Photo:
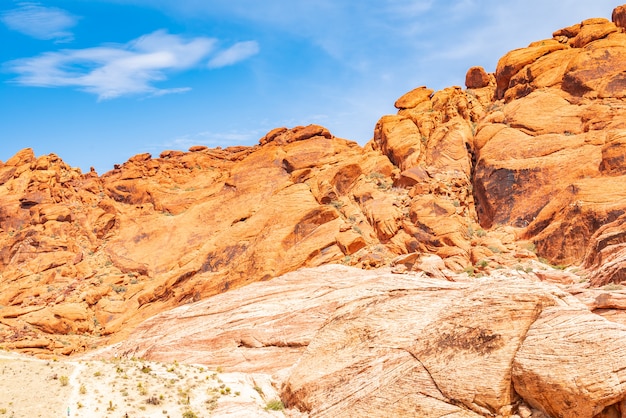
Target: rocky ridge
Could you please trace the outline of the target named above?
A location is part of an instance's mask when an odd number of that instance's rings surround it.
[[[261,281],[256,290],[277,280],[273,278],[303,268],[337,263],[367,269],[391,266],[395,273],[425,272],[444,291],[462,276],[501,277],[502,271],[517,272],[530,281],[554,281],[594,312],[612,320],[615,328],[601,323],[620,335],[626,296],[620,291],[624,279],[624,216],[626,216],[624,143],[626,138],[626,7],[615,8],[612,19],[589,19],[501,57],[494,74],[472,67],[466,75],[466,88],[452,87],[436,92],[423,86],[409,92],[396,101],[397,114],[383,116],[375,127],[373,138],[365,147],[334,136],[320,125],[274,129],[252,147],[191,148],[189,152],[163,151],[157,159],[143,153],[99,177],[95,172],[83,174],[54,155],[36,157],[29,148],[0,164],[0,339],[4,347],[41,356],[79,353],[125,340],[143,320],[180,305],[194,305]],[[519,408],[518,396],[530,405],[554,416],[572,416],[564,407],[541,398],[543,387],[532,389],[536,369],[513,365],[525,356],[522,346],[509,350],[498,401],[473,401],[442,391],[430,397],[461,409],[458,416],[500,414],[501,408]],[[290,380],[296,371],[276,372],[285,384],[286,403],[317,415],[332,403],[322,386],[331,380]],[[300,363],[323,361],[324,331],[309,324],[305,336],[288,347]],[[586,400],[581,416],[623,413],[621,382],[597,401]],[[554,299],[553,290],[537,298],[551,306],[564,303],[583,316],[582,324],[601,320],[599,316],[585,316],[568,295]],[[527,333],[540,321],[539,317],[522,321],[530,327],[510,338],[534,341]],[[401,350],[421,359],[424,349],[404,344]],[[381,308],[396,312],[394,302],[381,301]],[[369,398],[354,398],[354,405],[371,405]],[[157,356],[157,346],[142,352],[146,357]],[[400,344],[381,333],[382,344]],[[330,338],[345,332],[341,321]]]

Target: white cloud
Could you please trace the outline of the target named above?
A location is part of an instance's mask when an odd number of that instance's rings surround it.
[[[215,132],[207,131],[183,135],[162,143],[153,145],[153,150],[171,149],[186,150],[195,145],[204,145],[210,147],[227,147],[235,145],[242,145],[246,144],[251,145],[255,144],[266,132],[262,129],[253,129],[246,131],[241,130],[225,132]]]
[[[178,89],[168,90],[159,89],[153,86],[153,82],[166,80],[166,71],[187,69],[197,63],[210,52],[215,41],[207,38],[197,38],[187,41],[178,36],[169,34],[163,31],[158,31],[121,46],[96,47],[79,50],[62,50],[58,52],[50,52],[31,58],[16,60],[9,63],[10,70],[19,74],[16,82],[23,85],[47,87],[76,87],[84,91],[97,95],[100,100],[132,94],[151,94],[158,95],[182,91]]]
[[[231,65],[246,59],[258,53],[259,49],[258,43],[255,41],[248,41],[244,42],[238,42],[231,47],[219,53],[209,61],[208,66],[210,68],[219,68]]]
[[[197,66],[215,50],[216,39],[201,37],[189,39],[160,30],[141,37],[123,45],[115,46],[105,46],[74,50],[67,49],[55,52],[48,52],[35,57],[20,59],[6,63],[9,70],[20,75],[13,81],[22,85],[45,87],[75,87],[83,91],[96,94],[101,101],[127,95],[137,94],[157,96],[188,91],[188,87],[164,89],[156,88],[153,83],[166,80],[169,72],[185,70]],[[215,67],[229,65],[242,60],[259,51],[255,41],[239,43],[228,49],[217,54],[212,61],[217,61]]]
[[[9,28],[37,39],[46,40],[54,40],[59,43],[73,41],[73,33],[67,30],[74,26],[79,18],[64,10],[53,7],[45,7],[35,3],[20,3],[18,8],[2,13],[0,20]]]

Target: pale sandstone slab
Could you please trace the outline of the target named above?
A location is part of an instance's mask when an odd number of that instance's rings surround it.
[[[614,409],[626,395],[623,372],[626,368],[626,327],[592,314],[584,304],[555,285],[527,280],[505,272],[476,280],[446,272],[452,281],[429,278],[420,273],[396,275],[386,270],[367,271],[335,265],[300,270],[266,282],[261,282],[157,315],[144,323],[123,342],[92,355],[100,357],[121,356],[198,363],[227,370],[271,374],[287,407],[318,417],[381,416],[391,412],[393,416],[458,417],[488,416],[517,409],[517,393],[534,407],[556,416],[590,417],[609,407]],[[579,364],[592,355],[586,366]]]

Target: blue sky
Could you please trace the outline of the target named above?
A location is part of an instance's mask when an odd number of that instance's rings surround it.
[[[394,100],[421,84],[436,89],[463,84],[467,68],[478,64],[493,72],[499,58],[508,51],[551,36],[553,31],[591,17],[610,17],[612,9],[624,1],[538,0],[273,0],[83,0],[20,1],[0,0],[0,161],[5,161],[22,148],[33,147],[37,155],[53,153],[85,172],[93,165],[100,175],[138,153],[149,152],[156,156],[165,149],[187,150],[191,145],[223,146],[256,144],[259,138],[274,127],[316,123],[328,127],[334,135],[364,144],[371,138],[376,121],[384,114],[395,113]]]

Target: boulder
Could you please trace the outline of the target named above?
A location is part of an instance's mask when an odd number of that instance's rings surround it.
[[[622,5],[615,8],[612,13],[612,21],[617,27],[623,31],[626,29],[626,5]]]
[[[424,86],[420,87],[416,88],[397,99],[394,105],[397,109],[408,109],[417,107],[421,103],[430,101],[431,96],[435,91]]]
[[[475,66],[477,67],[472,67],[467,71],[465,81],[465,86],[469,89],[477,89],[489,86],[490,81],[490,77],[486,72],[483,67]]]

